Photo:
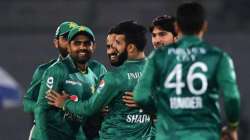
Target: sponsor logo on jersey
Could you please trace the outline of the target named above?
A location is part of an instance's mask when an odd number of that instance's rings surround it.
[[[131,73],[127,73],[128,79],[130,80],[134,79],[138,79],[142,76],[142,72],[135,72]]]
[[[77,85],[81,86],[83,84],[81,82],[77,81],[70,80],[66,80],[65,82],[66,84]]]
[[[70,112],[65,112],[64,114],[64,118],[69,121],[78,122],[82,122],[82,117],[78,115],[76,115]]]
[[[203,55],[207,53],[207,50],[204,48],[199,48],[195,47],[197,48],[170,48],[168,51],[168,55],[176,55],[176,59],[179,61],[195,61],[197,57],[197,55]]]
[[[72,95],[70,96],[70,100],[73,100],[71,101],[77,102],[78,100],[78,96],[74,95]]]

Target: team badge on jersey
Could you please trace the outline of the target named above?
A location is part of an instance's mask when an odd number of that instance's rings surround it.
[[[103,88],[105,84],[105,81],[103,80],[101,80],[99,84],[99,87],[97,88]]]
[[[99,85],[97,89],[97,92],[101,92],[100,91],[105,85],[105,81],[103,80],[102,79],[99,83]]]
[[[78,96],[74,95],[72,95],[70,96],[70,100],[73,100],[71,101],[77,102],[78,100]]]

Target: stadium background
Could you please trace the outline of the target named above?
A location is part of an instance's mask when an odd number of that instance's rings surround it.
[[[105,37],[108,30],[111,26],[128,19],[134,19],[145,26],[149,26],[154,16],[166,14],[174,15],[176,8],[183,0],[128,0],[124,1],[112,0],[52,0],[42,0],[38,1],[30,0],[0,0],[0,42],[1,46],[0,57],[0,66],[9,72],[19,83],[25,92],[28,86],[35,68],[40,64],[48,61],[53,58],[57,57],[57,52],[52,46],[52,42],[53,36],[58,25],[63,21],[72,20],[78,23],[86,25],[92,28],[96,36],[97,44],[97,49],[94,57],[109,67],[108,60],[106,56]],[[246,0],[222,0],[218,1],[204,0],[200,0],[207,10],[209,25],[209,30],[205,38],[212,43],[227,51],[233,57],[238,77],[238,81],[242,99],[241,110],[241,119],[240,136],[241,140],[246,140],[250,139],[249,129],[250,111],[247,109],[250,105],[248,92],[250,91],[249,81],[250,73],[250,68],[249,64],[250,56],[250,14],[249,16],[250,1]],[[0,140],[27,140],[32,123],[30,114],[24,113],[21,106],[18,108],[0,110]],[[150,35],[148,33],[147,53],[152,49]]]

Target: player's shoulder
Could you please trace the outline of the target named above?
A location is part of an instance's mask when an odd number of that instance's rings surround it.
[[[89,67],[87,67],[87,69],[88,73],[86,74],[91,75],[89,76],[96,78],[94,79],[98,79],[98,78],[94,71]]]
[[[103,75],[101,79],[111,80],[110,81],[110,82],[114,82],[118,79],[120,79],[121,67],[120,65],[119,67],[117,67],[107,72]]]
[[[161,47],[153,50],[148,57],[148,58],[157,57],[161,58],[165,57],[168,51],[169,50],[175,48],[177,48],[177,44],[175,43],[171,43],[173,44],[170,44],[166,46]]]
[[[44,63],[38,66],[36,70],[38,71],[42,71],[40,72],[44,71],[58,60],[56,59],[51,59],[53,60],[48,61],[50,62]]]
[[[105,67],[102,63],[94,59],[90,59],[88,62],[88,66],[91,68],[92,67]]]
[[[53,73],[57,74],[64,73],[65,69],[66,69],[65,66],[64,61],[63,63],[64,59],[63,61],[57,61],[50,65],[45,71],[45,72],[49,73]]]
[[[213,44],[209,43],[205,41],[204,40],[201,44],[204,49],[205,47],[207,51],[221,54],[226,53],[226,52],[217,46]]]

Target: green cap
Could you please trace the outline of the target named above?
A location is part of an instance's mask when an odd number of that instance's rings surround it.
[[[61,23],[58,27],[56,31],[55,36],[57,39],[60,35],[61,36],[66,33],[67,33],[73,28],[77,26],[79,26],[74,22],[70,22],[66,21],[66,22]]]
[[[90,37],[90,38],[94,43],[95,41],[95,37],[91,29],[85,26],[77,26],[73,28],[69,33],[68,37],[68,41],[71,41],[75,36],[76,35],[80,33],[82,33]]]

